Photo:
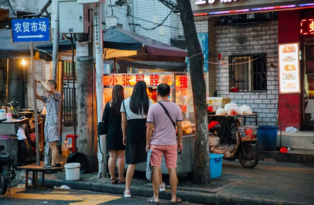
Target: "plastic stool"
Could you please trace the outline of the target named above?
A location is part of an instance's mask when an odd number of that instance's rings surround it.
[[[73,154],[75,151],[76,146],[75,141],[77,140],[74,139],[74,135],[67,135],[66,137],[66,141],[68,141],[68,138],[72,138],[72,150],[71,150]],[[76,138],[78,138],[78,135],[76,135]]]

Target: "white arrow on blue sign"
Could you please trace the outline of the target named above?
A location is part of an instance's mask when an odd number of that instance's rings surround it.
[[[16,43],[17,42],[41,42],[50,41],[50,31],[49,18],[37,18],[33,19],[13,19],[12,22],[12,41]]]

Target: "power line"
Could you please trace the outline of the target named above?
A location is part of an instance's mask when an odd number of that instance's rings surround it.
[[[146,28],[142,26],[139,24],[138,26],[145,30],[153,30],[163,25],[165,22],[169,17],[173,11],[173,9],[172,9],[163,21],[154,27],[150,28]],[[130,16],[132,16],[131,14]]]
[[[133,18],[139,19],[139,20],[153,24],[157,25],[159,24],[148,20],[143,19],[139,17],[137,17],[133,15],[130,14],[129,16]],[[183,30],[183,28],[166,25],[163,25],[163,26],[174,29],[178,29]],[[129,25],[133,25],[141,27],[140,24],[130,23],[129,24]],[[120,11],[115,11],[117,12],[125,15],[126,14]]]

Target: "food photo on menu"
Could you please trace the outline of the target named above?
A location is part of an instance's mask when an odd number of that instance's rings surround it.
[[[286,62],[292,62],[297,61],[295,60],[297,59],[292,56],[288,56],[284,58],[283,61]]]
[[[284,70],[287,71],[296,71],[296,66],[292,64],[288,64],[284,66]]]
[[[296,74],[294,73],[284,73],[282,74],[283,76],[283,80],[296,80],[297,78]]]
[[[296,89],[296,83],[292,82],[283,82],[284,89],[285,89],[289,90]]]
[[[294,53],[296,50],[295,46],[285,46],[282,51],[284,53]]]

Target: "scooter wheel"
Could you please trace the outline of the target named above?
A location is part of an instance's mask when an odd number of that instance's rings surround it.
[[[6,178],[4,174],[0,174],[0,194],[3,195],[7,192],[8,183],[9,183],[7,178]]]
[[[241,164],[244,168],[251,168],[251,169],[258,165],[259,158],[258,153],[254,148],[250,147],[247,147],[243,150],[246,152],[246,156],[245,157],[241,150],[239,153],[239,160]]]

